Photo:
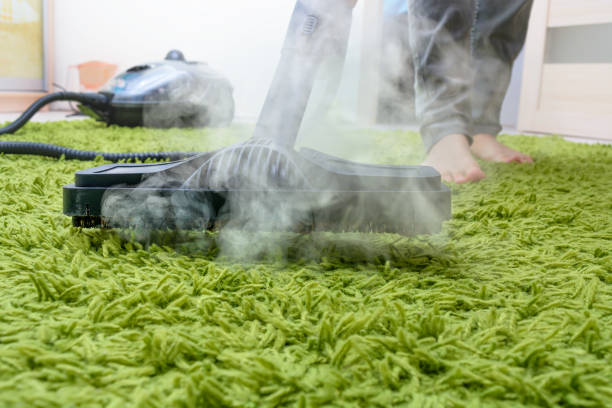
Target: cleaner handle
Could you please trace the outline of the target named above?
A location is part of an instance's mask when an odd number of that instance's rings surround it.
[[[305,113],[317,73],[322,62],[329,57],[340,57],[343,61],[346,53],[352,18],[353,0],[297,0],[286,36],[281,57],[253,134],[253,139],[266,139],[288,148],[293,148]]]

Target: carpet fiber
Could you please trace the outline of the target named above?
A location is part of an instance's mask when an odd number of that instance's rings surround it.
[[[483,164],[488,179],[473,185],[453,186],[453,219],[445,225],[443,233],[428,237],[405,238],[395,235],[339,234],[222,236],[207,233],[161,234],[135,242],[119,232],[75,229],[61,213],[61,186],[72,182],[74,172],[97,164],[21,156],[0,156],[0,407],[188,407],[203,406],[258,407],[288,406],[439,407],[495,406],[612,407],[612,147],[571,144],[558,138],[504,137],[506,143],[534,155],[535,165]],[[29,125],[11,139],[51,142],[79,148],[127,151],[174,149],[208,150],[242,139],[250,129],[235,128],[221,132],[107,128],[91,121]],[[417,136],[406,132],[379,131],[360,134],[376,161],[388,163],[417,162],[422,152]],[[255,243],[267,242],[255,253],[250,250]]]

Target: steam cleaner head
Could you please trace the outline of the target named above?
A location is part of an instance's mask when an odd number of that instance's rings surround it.
[[[64,186],[64,214],[72,217],[75,227],[134,227],[152,229],[215,229],[225,227],[274,231],[352,231],[397,233],[405,235],[436,233],[451,214],[450,190],[441,183],[440,176],[433,168],[422,166],[396,166],[363,164],[345,160],[310,149],[290,150],[266,140],[250,140],[243,143],[176,162],[155,164],[111,164],[76,172],[75,184]]]

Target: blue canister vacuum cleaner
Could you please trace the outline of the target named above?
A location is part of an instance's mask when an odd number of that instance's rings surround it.
[[[183,127],[225,126],[230,124],[234,116],[233,87],[227,79],[203,63],[185,60],[183,53],[177,50],[171,50],[163,61],[134,66],[114,78],[97,93],[56,92],[42,97],[28,108],[17,120],[0,130],[0,135],[13,133],[25,125],[34,114],[47,104],[56,101],[75,101],[80,103],[79,109],[84,113],[106,123],[132,127],[139,126],[158,128]],[[39,143],[0,141],[0,153],[15,154],[30,154],[57,157],[64,155],[66,159],[91,160],[99,155],[111,161],[141,159],[178,159],[188,155],[179,152],[139,153],[104,153],[80,151],[59,146]]]

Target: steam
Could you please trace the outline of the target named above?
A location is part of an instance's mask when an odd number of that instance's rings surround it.
[[[410,39],[409,18],[407,13],[400,14],[386,17],[383,29],[383,36],[384,40],[381,52],[380,77],[377,118],[379,123],[409,125],[416,124],[414,85],[415,78],[412,53],[410,46]]]
[[[291,250],[287,243],[301,244],[322,235],[308,234],[311,229],[384,232],[407,220],[394,219],[395,214],[404,214],[408,221],[434,222],[440,215],[428,197],[415,194],[409,203],[402,194],[381,194],[380,202],[368,203],[369,214],[359,210],[366,205],[359,195],[347,205],[336,192],[348,188],[342,181],[326,180],[324,172],[312,170],[316,167],[297,157],[292,146],[302,126],[302,141],[317,140],[314,147],[322,151],[341,151],[344,158],[372,162],[376,160],[373,140],[365,138],[363,144],[336,138],[333,131],[347,127],[330,121],[328,113],[333,106],[346,48],[351,15],[350,2],[331,2],[327,0],[300,0],[296,9],[304,14],[294,14],[278,71],[252,138],[244,142],[202,155],[170,171],[151,175],[135,188],[127,186],[109,189],[102,202],[102,216],[117,225],[130,227],[140,241],[154,243],[154,234],[150,231],[169,230],[184,231],[183,237],[192,236],[189,231],[223,227],[214,238],[201,236],[197,239],[213,239],[221,254],[232,257],[252,259],[280,251],[284,257]],[[178,127],[188,125],[184,118],[211,125],[223,125],[223,121],[216,123],[210,117],[224,117],[231,108],[218,88],[209,85],[200,87],[199,83],[211,83],[209,72],[203,71],[205,81],[176,81],[164,91],[169,101],[184,101],[176,110],[170,109],[171,104],[152,105],[144,112],[147,125],[168,124]],[[406,67],[405,42],[387,47],[382,85],[382,98],[391,102],[389,106],[382,105],[379,115],[392,117],[394,113],[388,112],[396,101],[407,101],[402,111],[411,118],[414,104],[407,98],[410,79],[403,79],[402,75],[412,75],[412,70]],[[461,71],[470,57],[454,41],[446,41],[437,54],[445,70],[454,74],[440,79],[453,82],[467,80]],[[367,176],[361,167],[344,163],[340,168],[355,181],[350,187],[355,191],[376,189],[377,178]],[[311,88],[315,82],[327,88],[309,112],[306,121],[302,123]],[[322,32],[306,41],[302,32],[305,22]],[[460,103],[470,98],[468,90],[451,96]],[[437,25],[423,21],[423,27],[433,31]],[[291,231],[293,239],[278,231]],[[313,189],[319,194],[299,194]],[[397,80],[403,80],[407,83],[398,88]],[[313,218],[319,219],[318,225],[312,225]],[[411,230],[407,234],[427,231]],[[381,180],[386,173],[380,170]],[[318,19],[307,19],[316,14]]]
[[[232,95],[233,90],[228,80],[204,63],[196,62],[186,63],[182,61],[174,62],[166,60],[164,65],[154,68],[158,70],[163,70],[165,75],[152,79],[163,81],[155,94],[146,96],[150,99],[145,101],[145,107],[143,111],[143,126],[154,128],[159,127],[164,128],[199,127],[205,126],[216,127],[229,126],[234,116],[234,103]]]
[[[224,255],[241,258],[255,258],[264,253],[273,252],[279,243],[269,231],[308,232],[311,224],[312,211],[326,206],[330,200],[324,195],[304,199],[298,191],[310,187],[310,182],[299,166],[293,161],[291,153],[267,140],[257,141],[249,140],[244,142],[201,155],[173,169],[160,173],[154,173],[137,186],[117,186],[106,191],[102,204],[102,215],[111,222],[110,226],[129,227],[128,238],[135,238],[146,243],[154,243],[155,231],[165,230],[186,231],[211,228],[220,229],[219,236],[214,239]]]

